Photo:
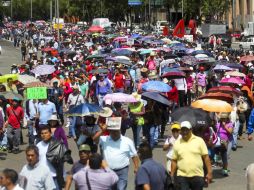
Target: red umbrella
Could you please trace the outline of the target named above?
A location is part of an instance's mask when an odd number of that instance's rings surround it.
[[[92,26],[86,31],[91,32],[101,32],[105,30],[101,27],[99,26]]]
[[[247,62],[254,61],[254,56],[250,55],[245,55],[247,56],[242,56],[240,59],[240,61]]]
[[[225,101],[231,104],[232,103],[234,102],[232,95],[225,93],[220,92],[217,92],[213,93],[208,93],[198,98],[201,99],[215,99]]]
[[[209,89],[208,91],[209,93],[212,92],[212,93],[217,92],[227,93],[231,94],[240,95],[243,93],[240,91],[235,89],[235,88],[228,86],[217,86],[219,87],[214,87]]]
[[[174,72],[168,72],[162,75],[162,77],[166,78],[164,77],[172,79],[183,78],[185,77],[185,73],[184,72],[180,72],[176,71],[177,72],[172,71]]]

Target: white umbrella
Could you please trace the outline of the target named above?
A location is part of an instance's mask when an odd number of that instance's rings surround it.
[[[39,80],[32,76],[28,75],[19,75],[18,77],[18,81],[25,85],[26,84],[33,82],[38,82]]]

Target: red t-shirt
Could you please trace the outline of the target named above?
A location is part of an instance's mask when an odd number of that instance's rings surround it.
[[[6,112],[8,117],[8,121],[9,125],[10,125],[14,128],[19,128],[21,127],[20,124],[23,119],[24,115],[24,111],[22,107],[18,106],[17,108],[14,108],[11,106],[7,108]],[[16,113],[16,117],[15,115]]]
[[[178,91],[175,85],[171,90],[167,93],[168,99],[174,102],[178,103]]]
[[[114,76],[115,88],[119,89],[120,88],[124,88],[125,80],[124,76],[121,74],[117,74]]]

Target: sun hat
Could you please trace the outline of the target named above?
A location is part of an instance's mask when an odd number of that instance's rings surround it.
[[[229,113],[225,112],[222,112],[217,116],[221,119],[225,119],[229,118]]]
[[[192,129],[192,126],[190,122],[188,121],[184,121],[182,122],[181,122],[180,126],[182,127],[180,128],[185,128]]]
[[[105,117],[110,117],[111,116],[113,112],[112,109],[108,108],[109,107],[104,107],[102,111],[100,113],[99,111],[99,116],[103,117],[107,118]]]
[[[179,123],[173,123],[171,126],[171,130],[176,129],[180,130],[181,127]]]
[[[59,118],[58,120],[57,115],[52,115],[48,121],[48,122],[53,121],[58,121],[59,123]]]
[[[141,95],[136,92],[135,92],[131,94],[133,95],[132,96],[139,102],[141,99]]]
[[[79,151],[91,151],[91,150],[90,146],[86,144],[83,144],[79,146]]]
[[[148,69],[144,67],[139,70],[144,73],[145,73],[149,70]]]

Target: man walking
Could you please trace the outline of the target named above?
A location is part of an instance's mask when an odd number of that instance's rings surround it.
[[[8,118],[4,125],[4,128],[7,128],[7,136],[9,148],[9,153],[14,152],[12,153],[17,154],[19,153],[19,149],[22,123],[24,115],[24,111],[22,107],[21,107],[18,99],[14,99],[12,102],[10,107],[8,107],[6,113]]]
[[[173,179],[176,173],[176,180],[180,186],[180,190],[202,190],[205,184],[204,177],[203,160],[207,171],[206,180],[207,184],[211,181],[212,177],[212,172],[210,160],[208,155],[208,151],[205,143],[203,139],[192,134],[192,126],[189,121],[185,121],[181,123],[181,132],[182,138],[177,140],[174,145],[173,149],[173,153],[171,167],[171,175]]]
[[[49,170],[46,166],[39,162],[39,149],[35,145],[31,145],[26,148],[26,157],[28,164],[24,165],[20,173],[20,175],[26,177],[27,181],[27,183],[25,189],[28,190],[34,189],[47,190],[51,190],[55,189],[55,186],[54,181],[51,175]]]
[[[164,190],[165,188],[164,186],[166,182],[166,171],[164,167],[160,164],[153,160],[152,156],[152,149],[148,143],[143,143],[139,145],[138,154],[141,161],[141,165],[137,172],[136,176],[135,181],[136,190]]]
[[[130,163],[129,159],[132,158],[134,166],[134,173],[136,173],[138,169],[138,159],[137,152],[134,145],[133,141],[127,137],[121,135],[120,126],[122,125],[107,126],[100,124],[101,130],[102,128],[101,134],[107,129],[109,133],[109,136],[102,136],[101,135],[99,144],[100,144],[103,154],[104,158],[107,162],[108,163],[110,168],[118,175],[119,179],[118,183],[117,181],[117,186],[114,190],[127,190],[129,165]]]

